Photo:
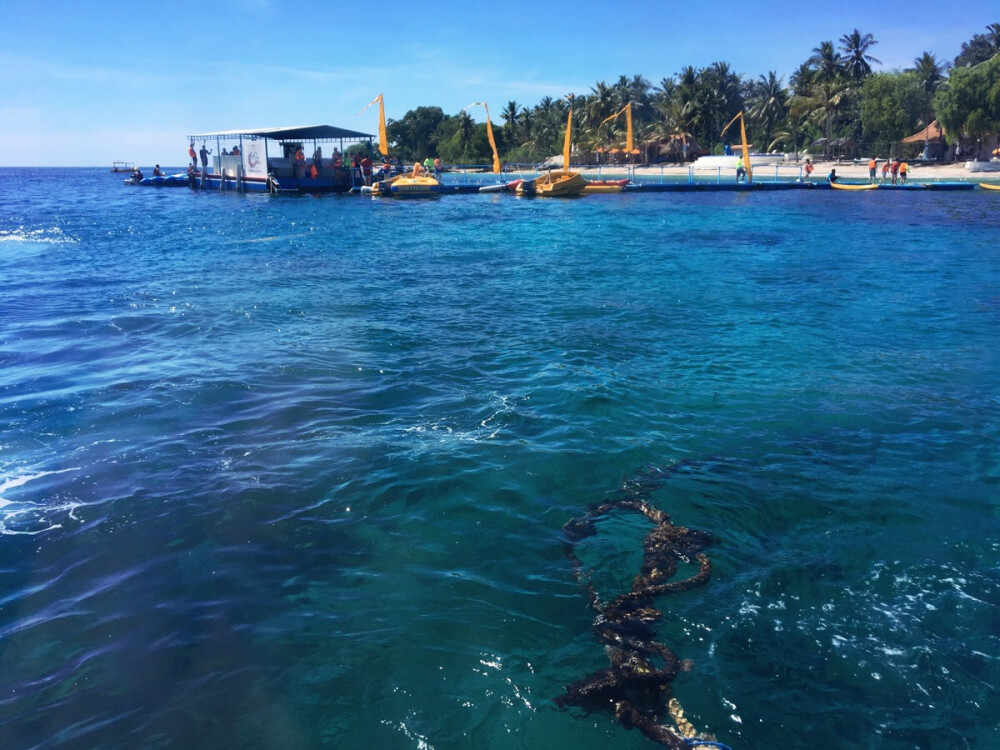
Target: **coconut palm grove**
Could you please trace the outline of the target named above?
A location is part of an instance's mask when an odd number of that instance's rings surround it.
[[[636,163],[679,162],[722,151],[721,131],[741,110],[745,113],[748,137],[757,150],[796,153],[803,149],[837,157],[917,155],[924,144],[902,144],[903,139],[937,121],[952,157],[987,158],[1000,128],[1000,23],[990,23],[982,33],[975,33],[951,61],[930,51],[916,52],[911,68],[882,71],[874,35],[854,29],[834,41],[822,39],[787,80],[774,70],[754,75],[736,71],[724,60],[703,68],[687,67],[654,83],[643,75],[621,75],[614,82],[598,81],[586,92],[573,92],[559,98],[547,96],[533,105],[510,101],[499,111],[503,126],[494,130],[501,157],[508,163],[537,162],[560,152],[568,107],[574,107],[574,162],[626,161]],[[484,122],[477,124],[465,110],[449,116],[436,106],[420,106],[388,124],[387,134],[394,154],[406,160],[437,154],[447,163],[486,164],[491,158]],[[631,153],[624,153],[626,122],[613,116],[631,103],[635,144]]]

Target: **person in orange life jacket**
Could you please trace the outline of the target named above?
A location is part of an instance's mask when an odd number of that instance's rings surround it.
[[[192,140],[189,145],[188,154],[191,159],[192,165],[197,166],[197,155],[194,149],[194,143]]]
[[[888,158],[883,164],[881,172],[881,184],[883,185],[887,182],[890,166]]]
[[[803,168],[804,176],[804,181],[809,181],[812,174],[814,170],[814,166],[811,161],[808,157]]]
[[[908,169],[908,165],[905,160],[900,163],[899,170],[900,180],[900,184],[904,184],[906,181]]]
[[[868,168],[869,166],[869,180],[870,184],[876,184],[877,164],[877,160],[873,155],[869,161]]]

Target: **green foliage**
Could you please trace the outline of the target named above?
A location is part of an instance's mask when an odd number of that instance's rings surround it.
[[[846,136],[864,141],[863,149],[885,154],[901,139],[938,116],[952,140],[961,132],[977,137],[1000,129],[1000,24],[993,23],[963,46],[950,85],[946,77],[948,65],[926,51],[915,60],[912,71],[873,74],[871,65],[881,62],[869,53],[877,43],[873,36],[855,29],[834,41],[821,41],[789,78],[787,88],[776,71],[755,77],[741,75],[721,60],[701,69],[690,65],[654,85],[640,74],[599,81],[584,94],[547,96],[532,107],[508,100],[493,128],[502,160],[515,163],[537,162],[561,153],[568,109],[572,98],[574,150],[581,156],[603,148],[621,148],[625,143],[625,117],[603,122],[631,102],[635,145],[646,158],[677,158],[676,136],[682,135],[709,151],[723,149],[721,130],[740,110],[745,114],[748,139],[763,151],[780,146],[797,151],[822,135],[830,139]],[[408,161],[437,155],[450,164],[488,164],[493,160],[483,124],[477,124],[464,112],[449,117],[438,107],[418,107],[387,126],[392,155]],[[688,158],[697,156],[697,148],[690,148]]]
[[[407,112],[401,120],[390,120],[387,124],[387,134],[390,144],[390,152],[392,156],[408,161],[434,156],[438,151],[439,128],[448,118],[440,107],[423,106]]]
[[[954,142],[959,133],[964,133],[978,139],[988,133],[1000,131],[1000,56],[995,56],[985,62],[969,68],[954,68],[947,87],[938,90],[934,97],[933,103],[939,122],[944,126],[949,142]]]
[[[862,137],[873,146],[872,151],[888,157],[891,146],[919,128],[928,124],[927,114],[930,110],[931,97],[924,88],[920,75],[915,72],[874,74],[866,79],[860,90],[860,108]]]

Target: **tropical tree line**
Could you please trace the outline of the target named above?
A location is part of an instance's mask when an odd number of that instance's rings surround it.
[[[561,152],[568,107],[573,106],[574,160],[625,159],[636,162],[680,161],[724,149],[719,133],[738,112],[744,112],[748,138],[758,150],[802,151],[850,156],[874,154],[885,157],[902,153],[901,139],[938,120],[950,145],[961,142],[967,154],[985,146],[988,134],[1000,133],[1000,23],[992,23],[965,43],[951,62],[924,50],[907,70],[874,71],[882,62],[873,54],[878,42],[872,35],[855,29],[835,41],[821,41],[791,75],[787,83],[774,70],[752,78],[736,72],[724,61],[701,68],[690,66],[654,84],[641,75],[621,76],[614,83],[599,81],[586,92],[555,98],[547,96],[531,107],[511,100],[500,111],[502,126],[492,128],[502,160],[509,162],[536,162]],[[433,106],[421,106],[388,123],[387,132],[391,153],[405,161],[437,154],[446,163],[485,164],[492,160],[484,122],[477,124],[465,110],[452,116]],[[624,154],[626,118],[612,116],[631,104],[635,152]]]

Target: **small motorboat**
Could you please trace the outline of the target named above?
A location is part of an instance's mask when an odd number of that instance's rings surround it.
[[[573,113],[572,103],[568,112],[562,159],[563,169],[550,171],[534,179],[522,181],[517,187],[515,193],[520,196],[565,197],[580,195],[586,186],[586,181],[580,173],[569,170],[571,150],[572,114]]]
[[[532,180],[523,180],[515,189],[516,194],[521,196],[534,195],[545,197],[564,197],[580,195],[586,186],[586,181],[580,173],[566,170],[554,170]]]

